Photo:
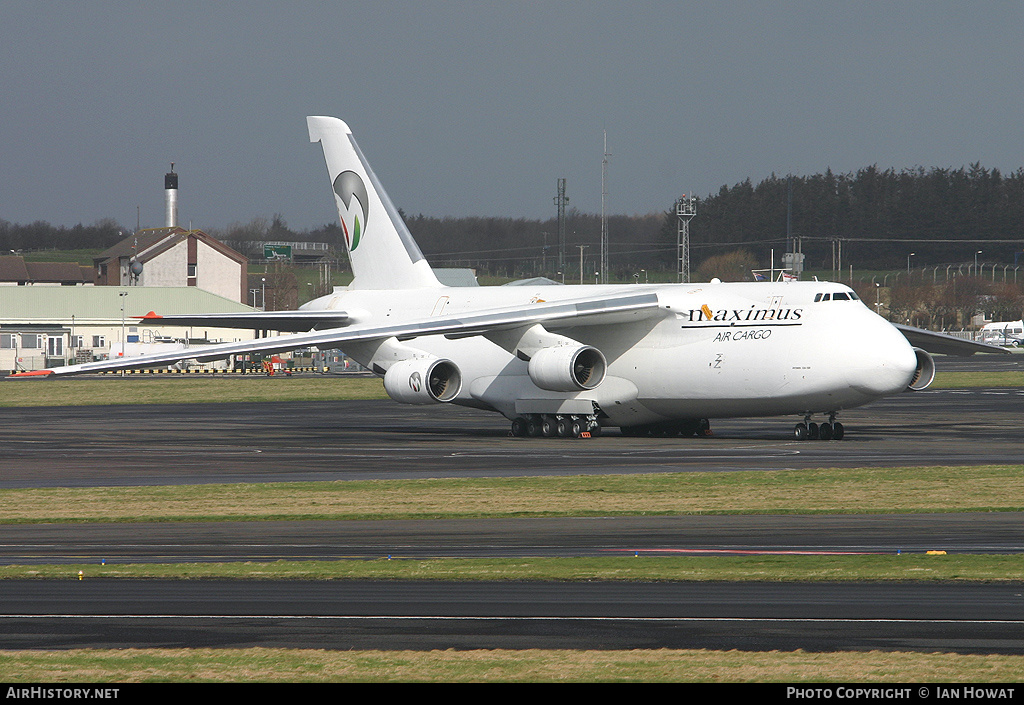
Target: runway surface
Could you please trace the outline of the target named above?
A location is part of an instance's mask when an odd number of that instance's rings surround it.
[[[510,438],[507,421],[498,415],[447,405],[417,407],[382,401],[260,403],[0,409],[0,487],[91,486],[197,483],[521,476],[748,470],[809,467],[827,467],[1018,464],[1023,458],[1019,419],[1024,415],[1024,389],[966,389],[907,393],[841,414],[848,433],[842,441],[796,441],[791,438],[795,417],[714,420],[712,438],[666,439],[622,437],[615,429],[595,439]]]
[[[253,646],[327,649],[538,648],[610,649],[679,648],[762,650],[939,650],[966,653],[1024,653],[1024,600],[1020,586],[964,584],[953,586],[906,584],[554,583],[361,582],[87,581],[0,581],[0,648],[241,647]]]
[[[114,581],[0,581],[0,649],[149,646],[307,646],[319,648],[526,648],[901,649],[1024,654],[1024,585],[915,584],[521,583]],[[621,437],[614,431],[592,440],[510,438],[503,418],[457,407],[409,407],[387,402],[235,404],[0,409],[0,487],[75,486],[742,470],[782,468],[1022,463],[1019,429],[1024,393],[1020,389],[970,389],[905,394],[840,416],[849,433],[842,442],[791,441],[792,417],[714,421],[714,437],[701,439],[642,439]],[[507,556],[665,555],[764,552],[894,553],[940,549],[952,552],[1019,553],[1024,545],[1024,517],[1017,514],[736,517],[657,517],[379,522],[289,522],[102,525],[0,525],[0,559],[5,563],[59,563],[335,559]]]

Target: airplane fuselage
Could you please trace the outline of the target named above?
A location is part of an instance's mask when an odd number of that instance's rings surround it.
[[[859,302],[847,286],[825,282],[784,282],[651,285],[444,288],[390,291],[338,290],[305,306],[310,309],[336,308],[352,312],[358,324],[383,325],[396,320],[465,315],[479,311],[557,301],[645,292],[657,294],[660,315],[633,317],[625,313],[616,325],[579,325],[557,328],[557,333],[600,350],[608,360],[607,375],[595,389],[566,392],[543,390],[531,381],[525,360],[482,336],[450,340],[441,335],[421,336],[405,344],[456,363],[462,372],[462,388],[452,403],[490,409],[514,419],[528,404],[545,400],[578,400],[597,403],[603,413],[603,425],[630,426],[679,419],[835,412],[905,390],[916,372],[917,356],[900,331]],[[357,344],[345,350],[361,364],[370,365],[369,356]]]

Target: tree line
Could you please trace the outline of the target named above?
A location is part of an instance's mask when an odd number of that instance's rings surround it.
[[[690,229],[692,248],[702,259],[744,246],[762,256],[766,245],[785,248],[787,234],[801,238],[806,268],[832,270],[837,243],[842,242],[843,259],[862,269],[899,268],[913,252],[915,266],[963,263],[972,260],[979,249],[984,261],[1011,264],[1024,247],[1024,168],[1006,175],[975,163],[968,167],[894,170],[871,166],[850,174],[835,174],[830,171],[810,176],[771,176],[755,185],[748,179],[700,201]]]
[[[868,282],[861,282],[856,288],[865,304],[874,307],[874,303],[880,299],[880,313],[893,321],[934,330],[952,330],[972,327],[972,317],[980,312],[984,320],[999,321],[1020,320],[1024,311],[1024,279],[1017,282],[997,277],[993,280],[983,276],[954,276],[947,280],[932,278],[922,271],[919,279],[917,272],[899,281],[883,294]]]
[[[749,178],[696,201],[697,216],[690,222],[691,266],[694,272],[724,256],[738,272],[751,266],[766,266],[773,248],[777,264],[787,247],[787,234],[800,239],[806,269],[832,270],[840,248],[844,271],[850,263],[858,269],[893,269],[905,266],[912,252],[914,267],[972,262],[977,253],[984,262],[1013,265],[1024,247],[1024,168],[1008,174],[975,163],[967,167],[894,170],[871,166],[846,174],[825,173],[806,176],[771,176],[755,184]],[[486,217],[440,217],[423,214],[402,215],[425,255],[434,266],[476,268],[480,274],[514,277],[563,274],[567,282],[579,278],[582,247],[584,281],[590,281],[600,257],[601,217],[570,209],[565,220],[565,245],[560,253],[557,220]],[[677,221],[672,203],[665,212],[608,217],[611,278],[629,281],[639,270],[675,272]],[[132,231],[107,218],[89,226],[57,227],[42,221],[20,226],[0,219],[0,252],[40,249],[105,249]],[[279,214],[206,231],[245,250],[249,242],[252,256],[259,257],[263,240],[327,242],[340,252],[344,250],[342,231],[335,222],[305,231],[294,231]]]
[[[0,255],[38,250],[58,250],[107,249],[125,237],[131,231],[121,226],[112,219],[103,219],[92,225],[79,224],[72,227],[54,226],[45,221],[37,221],[27,225],[16,224],[0,219]]]
[[[1008,174],[975,163],[967,167],[894,170],[870,166],[844,175],[827,171],[809,176],[770,176],[756,184],[748,179],[696,200],[697,215],[689,222],[692,271],[713,270],[721,257],[751,267],[767,267],[773,250],[778,265],[792,238],[799,238],[806,269],[825,270],[852,265],[859,269],[893,269],[905,267],[910,253],[914,267],[973,262],[976,253],[987,263],[1014,264],[1024,249],[1024,168]],[[557,221],[487,217],[442,218],[423,214],[402,216],[429,261],[436,266],[470,266],[482,273],[511,276],[555,275],[562,268],[572,277],[579,277],[579,248],[583,245],[585,281],[592,274],[599,257],[601,217],[571,209],[567,212],[565,246],[560,262]],[[676,271],[678,221],[673,203],[662,213],[608,217],[610,257],[613,278],[627,279],[642,269]],[[331,224],[307,233],[292,233],[278,216],[270,223],[262,222],[263,232],[342,245],[340,227]]]

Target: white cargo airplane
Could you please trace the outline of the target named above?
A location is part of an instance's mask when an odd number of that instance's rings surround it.
[[[176,352],[73,365],[19,375],[62,375],[164,365],[183,359],[213,360],[244,353],[338,347],[380,376],[393,400],[414,404],[450,403],[502,413],[510,421],[513,436],[593,436],[604,427],[619,427],[624,435],[705,435],[713,418],[794,414],[803,417],[793,430],[795,438],[840,439],[845,433],[837,412],[911,389],[925,389],[933,379],[934,365],[926,347],[942,352],[997,350],[910,328],[916,348],[900,330],[868,309],[848,286],[825,282],[721,283],[701,284],[450,288],[441,285],[357,145],[347,125],[334,117],[307,117],[310,140],[322,144],[354,275],[354,282],[291,312],[149,317],[169,324],[226,326],[296,332],[250,341],[215,345]],[[811,421],[816,413],[827,417],[819,426]]]

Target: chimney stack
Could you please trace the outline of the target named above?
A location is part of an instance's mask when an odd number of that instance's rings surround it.
[[[173,227],[177,226],[177,200],[178,176],[174,170],[174,164],[172,161],[171,166],[171,171],[165,174],[165,227]]]

